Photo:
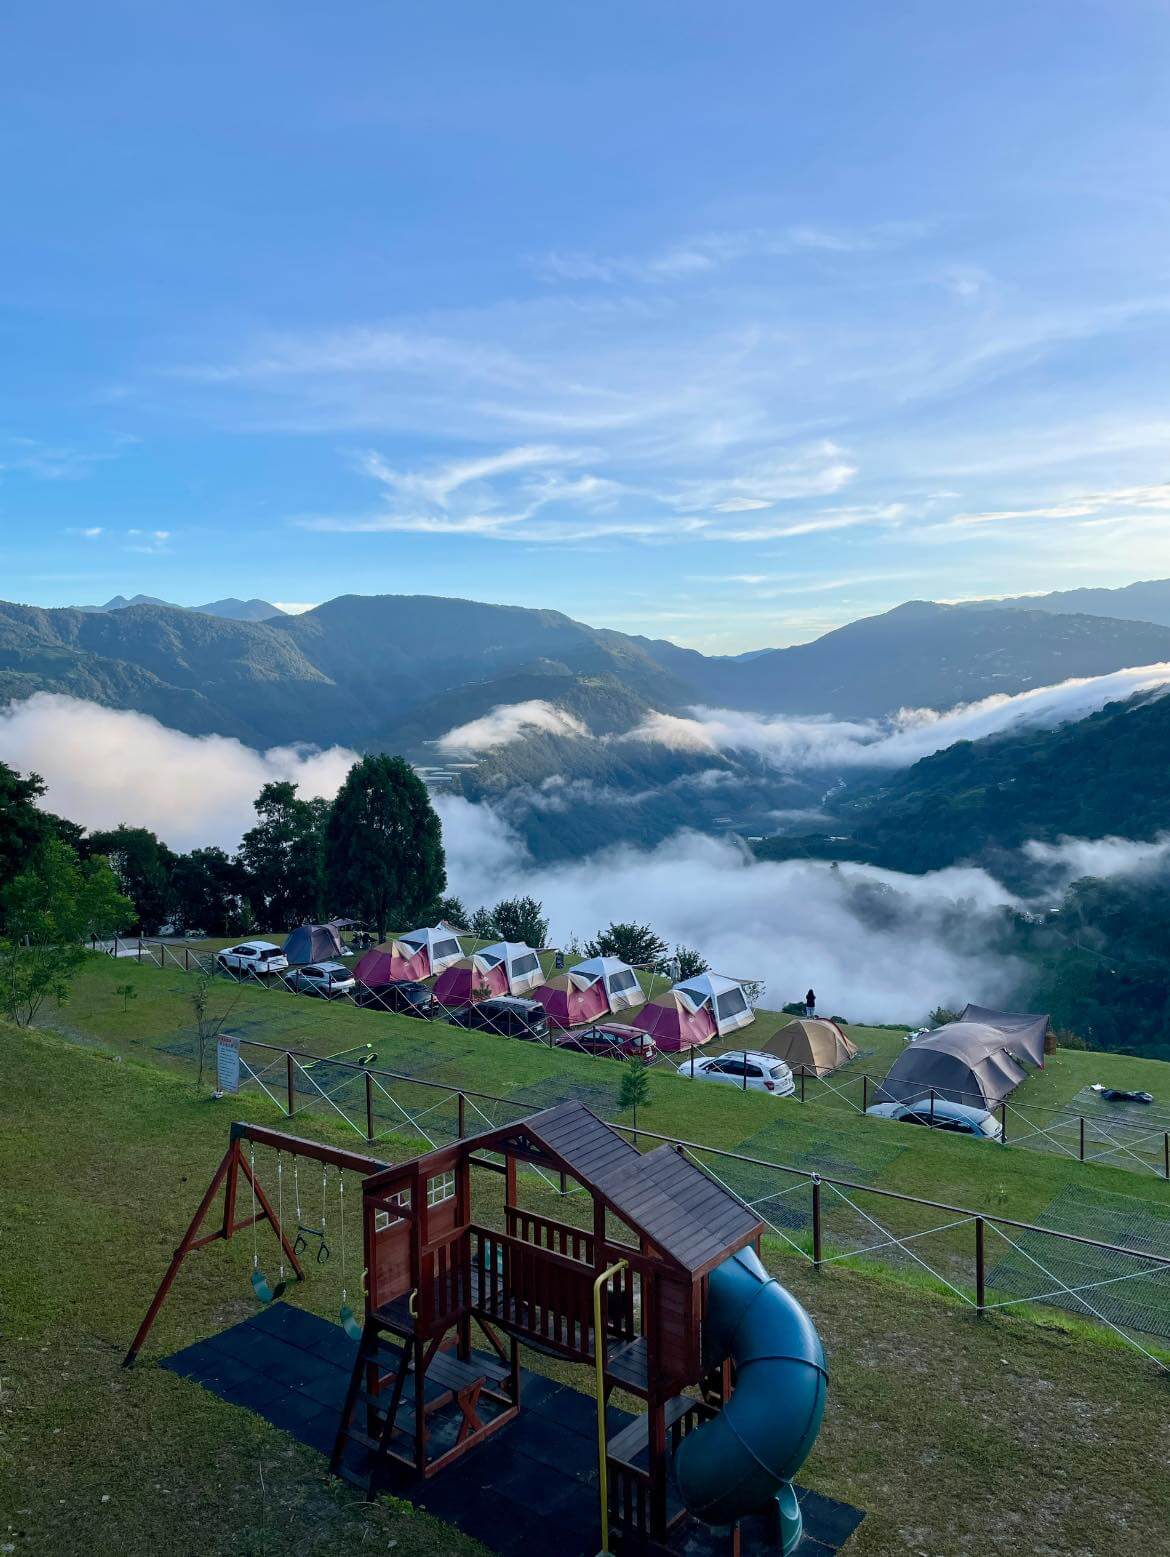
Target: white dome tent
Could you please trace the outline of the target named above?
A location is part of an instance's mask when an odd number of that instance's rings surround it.
[[[458,937],[452,929],[445,925],[426,927],[413,930],[397,937],[398,941],[412,952],[426,951],[429,974],[436,975],[460,960],[463,954]]]
[[[513,996],[523,996],[543,984],[544,976],[538,953],[532,948],[523,943],[498,942],[483,948],[474,955],[489,966],[502,964],[507,980],[509,993]]]
[[[620,958],[609,956],[598,956],[581,962],[569,970],[569,978],[582,990],[601,980],[604,985],[610,1011],[615,1014],[623,1010],[635,1008],[643,1004],[645,997],[634,969]]]
[[[673,990],[692,1013],[706,1008],[714,1019],[718,1035],[724,1036],[754,1022],[754,1014],[742,984],[737,980],[713,973],[706,973],[676,984]]]

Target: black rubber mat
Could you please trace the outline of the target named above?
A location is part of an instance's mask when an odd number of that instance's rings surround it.
[[[503,1557],[549,1550],[550,1518],[555,1519],[557,1557],[593,1557],[598,1550],[597,1425],[593,1398],[523,1369],[521,1415],[430,1482],[403,1474],[393,1492],[474,1538]],[[357,1345],[337,1325],[278,1302],[228,1330],[175,1353],[162,1366],[255,1413],[327,1456],[332,1446]],[[806,1532],[797,1557],[827,1557],[840,1550],[864,1517],[859,1510],[801,1489]],[[729,1534],[688,1519],[673,1535],[670,1548],[681,1557],[714,1557],[727,1551]],[[744,1522],[744,1554],[775,1552]],[[612,1406],[606,1412],[611,1435],[632,1419]]]

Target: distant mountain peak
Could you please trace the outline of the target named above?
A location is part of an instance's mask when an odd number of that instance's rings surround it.
[[[90,614],[108,613],[143,606],[148,606],[179,610],[187,610],[230,620],[257,622],[287,615],[278,607],[257,597],[246,601],[231,597],[193,607],[184,607],[160,598],[139,593],[131,597],[118,594],[102,605],[85,605],[74,608]]]

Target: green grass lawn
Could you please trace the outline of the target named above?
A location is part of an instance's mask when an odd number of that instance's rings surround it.
[[[67,1016],[91,1047],[0,1027],[5,1084],[0,1091],[0,1310],[0,1551],[33,1554],[329,1554],[393,1550],[397,1557],[474,1553],[474,1543],[389,1499],[370,1506],[327,1474],[325,1460],[249,1414],[158,1368],[156,1359],[255,1311],[247,1280],[251,1251],[247,1234],[196,1253],[187,1263],[136,1370],[123,1372],[120,1358],[222,1150],[233,1108],[197,1094],[189,1075],[160,1061],[154,1045],[182,1028],[181,999],[156,971],[141,969],[142,993],[124,1017],[101,968],[90,971]],[[1170,1551],[1165,1379],[1143,1358],[1068,1325],[1045,1325],[1004,1317],[978,1320],[930,1291],[838,1267],[817,1272],[781,1253],[779,1271],[807,1305],[826,1341],[832,1377],[826,1426],[802,1477],[805,1484],[868,1510],[850,1557],[991,1552],[1046,1556]],[[521,1044],[450,1034],[498,1078],[515,1066],[550,1063]],[[292,1301],[335,1316],[338,1272],[293,1288]],[[297,1120],[296,1133],[343,1140],[340,1122],[311,1114]],[[590,1388],[588,1373],[525,1356],[526,1364]],[[925,1141],[919,1147],[938,1167],[964,1142]],[[279,1110],[260,1097],[248,1099],[250,1117],[279,1123]],[[718,1104],[718,1127],[734,1134],[732,1096]],[[397,1043],[438,1042],[425,1028],[423,1039],[396,1033]],[[364,1014],[329,1010],[321,1018],[349,1021]]]
[[[976,1210],[1031,1221],[1070,1180],[1170,1206],[1170,1186],[1154,1176],[1020,1149],[1002,1148],[864,1117],[855,1110],[860,1088],[851,1068],[832,1080],[855,1100],[853,1107],[829,1087],[809,1085],[806,1104],[681,1079],[665,1066],[651,1072],[652,1102],[639,1116],[646,1129],[712,1146],[749,1151],[753,1155]],[[616,1118],[620,1067],[608,1061],[463,1029],[223,980],[213,983],[210,1011],[246,1040],[323,1056],[373,1045],[377,1066],[452,1088],[463,1087],[513,1100],[528,1112],[569,1092],[607,1118]],[[82,1043],[94,1043],[185,1075],[192,1072],[195,1028],[189,998],[193,980],[178,969],[119,963],[98,955],[89,959],[66,1007],[44,1012],[43,1022]],[[1098,1075],[1122,1082],[1138,1076],[1157,1094],[1170,1096],[1170,1067],[1158,1062],[1062,1050],[1019,1090],[1041,1089],[1055,1101],[1065,1101]],[[873,1073],[882,1075],[901,1042],[899,1034],[857,1027],[850,1032],[862,1048],[878,1048]],[[411,1113],[432,1105],[442,1093],[396,1085],[394,1094]],[[422,1136],[408,1130],[398,1147],[413,1150],[426,1147]],[[397,1115],[389,1104],[379,1108],[379,1121],[389,1132]],[[244,1054],[257,1066],[266,1055],[245,1043]],[[137,993],[128,1003],[116,990],[130,983]],[[282,1069],[272,1080],[277,1096],[283,1096]],[[493,1122],[502,1116],[483,1105]]]

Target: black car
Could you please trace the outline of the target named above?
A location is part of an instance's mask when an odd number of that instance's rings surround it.
[[[427,1018],[432,1015],[433,996],[430,988],[424,983],[414,980],[399,980],[372,986],[359,984],[354,998],[357,1006]]]
[[[496,1032],[508,1036],[537,1041],[547,1042],[549,1038],[549,1026],[547,1014],[542,1004],[536,1001],[512,997],[497,997],[484,1000],[452,1012],[447,1016],[450,1023],[476,1030]]]

